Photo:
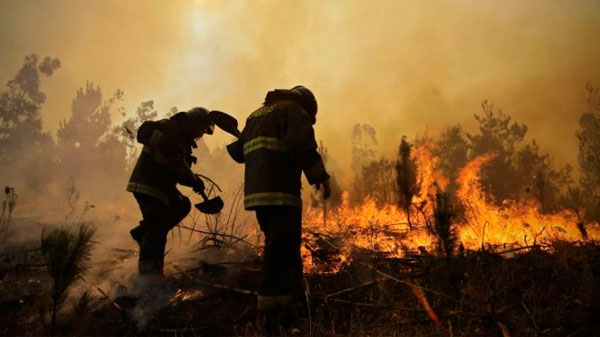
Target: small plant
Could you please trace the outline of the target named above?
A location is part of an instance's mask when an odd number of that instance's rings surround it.
[[[574,187],[569,187],[566,192],[562,199],[561,203],[570,211],[576,216],[577,220],[577,227],[580,232],[581,236],[584,241],[588,239],[588,233],[585,224],[585,211],[584,207],[585,203],[585,198],[583,192],[580,188]]]
[[[450,194],[447,192],[437,191],[435,198],[434,220],[433,224],[430,228],[430,232],[437,238],[437,249],[439,253],[444,254],[447,259],[451,258],[454,250],[457,246],[458,237],[455,229],[453,225],[453,221],[456,214],[452,206]]]
[[[66,216],[66,220],[67,220],[72,216],[75,211],[78,201],[79,201],[80,193],[76,186],[75,177],[71,176],[70,175],[66,190],[66,194],[67,204],[69,208],[69,212]]]
[[[77,281],[81,279],[89,267],[88,263],[92,244],[92,239],[95,234],[95,228],[82,224],[76,232],[69,228],[58,228],[42,233],[41,244],[41,250],[45,265],[51,278],[49,311],[51,316],[50,327],[50,334],[54,335],[58,326],[57,317],[67,299],[69,290]],[[80,313],[85,309],[91,300],[89,293],[85,293],[80,298],[73,303],[73,315]]]
[[[18,196],[15,191],[15,187],[6,186],[4,192],[5,190],[5,199],[3,205],[2,213],[0,216],[0,230],[4,232],[4,239],[8,238],[8,233],[12,215],[12,213],[16,205],[17,200]]]

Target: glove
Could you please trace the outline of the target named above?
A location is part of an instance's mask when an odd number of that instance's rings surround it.
[[[331,193],[331,187],[329,179],[326,180],[316,184],[317,191],[318,190],[320,190],[321,184],[323,187],[323,199],[326,200],[330,197]]]
[[[191,155],[188,156],[186,161],[188,162],[189,166],[193,166],[192,165],[197,163],[197,158],[195,156]]]
[[[197,174],[196,176],[196,180],[194,184],[194,186],[192,186],[194,192],[200,194],[205,191],[205,186],[203,181]]]

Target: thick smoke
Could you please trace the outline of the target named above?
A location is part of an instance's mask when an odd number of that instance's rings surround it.
[[[126,107],[130,110],[141,101],[153,99],[161,112],[175,106],[185,109],[199,105],[230,111],[242,119],[259,104],[266,90],[302,83],[314,89],[320,102],[320,115],[317,132],[344,167],[350,165],[349,131],[356,122],[371,124],[378,130],[382,144],[398,144],[403,133],[412,136],[425,129],[432,131],[459,122],[472,126],[472,115],[478,112],[481,100],[489,99],[519,120],[531,126],[531,135],[562,162],[575,162],[575,157],[577,117],[584,108],[584,82],[599,80],[600,26],[597,20],[598,4],[590,1],[567,4],[558,1],[508,2],[501,5],[467,1],[408,4],[392,1],[325,3],[318,1],[286,2],[262,1],[249,3],[212,1],[172,3],[157,2],[123,3],[119,1],[92,3],[40,1],[2,3],[0,34],[7,47],[2,50],[1,78],[8,79],[24,55],[33,52],[55,55],[63,61],[63,69],[47,85],[48,101],[43,110],[46,130],[55,130],[68,113],[70,96],[89,79],[111,92],[118,88],[125,89]],[[218,136],[208,142],[211,147],[228,141],[227,136]]]

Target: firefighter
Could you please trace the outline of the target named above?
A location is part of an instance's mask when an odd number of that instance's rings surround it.
[[[179,184],[193,188],[194,192],[199,193],[204,192],[204,184],[201,178],[192,172],[191,167],[196,162],[196,158],[192,155],[192,149],[197,147],[196,141],[205,134],[212,135],[215,123],[210,119],[208,110],[197,107],[187,112],[180,112],[167,119],[156,121],[148,121],[142,124],[137,133],[137,141],[143,145],[143,149],[134,168],[127,187],[127,191],[132,192],[139,205],[143,218],[139,225],[131,230],[130,234],[139,246],[139,252],[138,271],[140,275],[154,275],[163,276],[164,257],[167,233],[190,213],[191,205],[190,200],[178,191],[175,185]]]
[[[291,89],[278,89],[268,92],[263,105],[247,118],[246,125],[237,141],[227,146],[228,152],[236,162],[245,163],[245,209],[256,211],[256,217],[265,237],[261,284],[257,302],[258,314],[267,320],[265,327],[268,331],[273,323],[286,325],[284,317],[295,303],[302,303],[305,298],[301,256],[300,252],[302,203],[301,198],[301,174],[304,173],[309,183],[319,188],[323,186],[323,198],[328,198],[330,194],[329,175],[318,152],[313,127],[316,121],[317,103],[313,93],[303,86],[297,86]]]

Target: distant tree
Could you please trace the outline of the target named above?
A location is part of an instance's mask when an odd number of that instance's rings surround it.
[[[71,109],[71,114],[69,118],[61,121],[57,132],[58,145],[64,147],[61,151],[67,151],[71,149],[78,149],[77,152],[88,152],[95,148],[100,141],[102,136],[108,132],[111,123],[110,104],[103,104],[101,88],[88,82],[85,87],[77,90],[76,95],[72,102]],[[82,153],[76,153],[79,157]]]
[[[398,194],[395,186],[396,178],[394,170],[395,164],[391,160],[384,158],[380,158],[379,160],[371,161],[370,163],[363,167],[362,179],[362,183],[364,187],[364,196],[368,196],[374,200],[377,206],[390,205],[396,205],[398,201]]]
[[[111,128],[112,121],[111,114],[122,97],[122,91],[117,90],[114,95],[107,100],[103,100],[101,88],[91,83],[86,83],[85,88],[78,89],[72,102],[70,117],[61,122],[57,131],[57,155],[59,159],[60,171],[63,177],[74,177],[79,180],[82,191],[86,193],[93,192],[93,194],[121,191],[126,172],[126,150],[125,146],[114,133]],[[100,192],[98,185],[104,186]]]
[[[475,134],[467,134],[471,150],[471,158],[488,153],[495,153],[496,157],[485,165],[482,170],[482,185],[487,192],[496,197],[498,201],[516,197],[515,185],[515,179],[519,174],[513,164],[516,156],[516,149],[519,144],[524,138],[527,132],[527,126],[516,122],[512,122],[511,117],[505,114],[500,110],[495,109],[492,104],[486,100],[482,103],[483,115],[474,115],[479,124],[479,133]]]
[[[8,82],[6,91],[0,93],[0,178],[8,183],[16,180],[30,188],[39,189],[50,179],[53,165],[52,155],[53,141],[49,133],[43,131],[41,113],[41,108],[47,96],[40,89],[41,76],[50,77],[60,66],[60,61],[56,58],[45,57],[40,63],[37,55],[32,54],[25,57],[24,64],[14,78]]]
[[[355,124],[351,135],[352,155],[351,167],[354,173],[354,180],[352,198],[352,202],[361,202],[368,193],[363,181],[363,168],[365,167],[375,160],[377,152],[377,143],[376,130],[371,126],[367,124]]]
[[[554,211],[558,208],[561,190],[571,183],[571,167],[568,165],[558,170],[552,166],[550,155],[547,153],[541,154],[537,143],[534,139],[531,143],[524,146],[517,153],[515,161],[516,170],[519,174],[517,183],[522,186],[526,186],[526,191],[539,201],[543,214]]]
[[[589,111],[582,114],[579,120],[579,128],[577,132],[578,146],[579,147],[578,160],[581,177],[580,181],[583,192],[587,197],[588,201],[587,206],[588,210],[587,215],[588,219],[596,221],[600,221],[600,115],[600,89],[589,83],[586,88],[588,91],[588,107]]]
[[[451,190],[460,170],[467,163],[468,159],[470,145],[460,125],[447,128],[443,131],[438,139],[434,143],[432,154],[438,158],[438,167],[444,176],[449,179],[451,186],[449,189]]]
[[[352,169],[356,175],[361,176],[363,167],[375,159],[377,152],[376,148],[378,143],[376,135],[376,131],[371,125],[365,124],[355,124],[353,128],[351,139],[352,149],[352,161],[351,165]]]
[[[571,167],[567,166],[557,169],[552,164],[550,154],[542,153],[534,139],[529,144],[522,145],[528,130],[526,125],[514,122],[510,116],[494,108],[493,104],[483,101],[482,106],[484,113],[475,117],[479,124],[479,132],[475,134],[466,133],[468,145],[467,158],[470,160],[480,155],[493,152],[496,156],[482,168],[481,178],[483,189],[499,203],[507,199],[517,199],[528,196],[538,200],[544,213],[556,210],[559,205],[559,197],[561,193],[571,181]]]
[[[127,150],[127,161],[131,166],[137,158],[137,153],[138,145],[136,139],[137,131],[142,124],[146,121],[153,120],[157,118],[159,114],[157,110],[155,109],[153,100],[149,100],[141,103],[136,109],[134,115],[126,119],[118,126],[114,130],[115,135],[124,143]],[[176,108],[171,108],[171,115],[177,112]],[[123,111],[122,116],[126,118],[126,114]]]
[[[588,240],[588,234],[587,229],[585,223],[585,217],[587,201],[582,188],[570,186],[566,191],[561,198],[561,205],[571,212],[576,216],[577,220],[577,226],[579,230],[583,240]]]

